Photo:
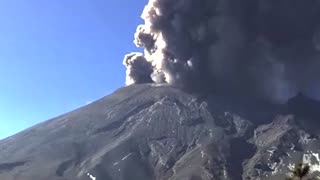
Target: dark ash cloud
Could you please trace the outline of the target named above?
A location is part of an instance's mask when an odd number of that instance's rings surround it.
[[[254,96],[274,101],[280,101],[285,100],[301,91],[312,96],[318,96],[320,76],[320,0],[198,0],[149,0],[142,14],[145,23],[138,26],[134,41],[137,46],[144,48],[144,54],[126,56],[124,63],[127,67],[127,84],[150,82],[161,83],[165,82],[185,88],[191,88],[198,90],[220,91]]]
[[[150,62],[147,61],[143,55],[144,54],[138,53],[132,53],[125,56],[123,63],[126,67],[127,68],[126,73],[127,77],[126,82],[126,84],[136,84],[153,82],[151,78],[151,75],[153,71],[153,68]]]

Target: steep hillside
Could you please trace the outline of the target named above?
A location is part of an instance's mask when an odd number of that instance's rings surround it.
[[[319,152],[320,148],[319,131],[306,125],[320,118],[315,115],[310,118],[301,113],[295,116],[295,103],[304,103],[300,101],[291,101],[289,106],[277,106],[260,101],[243,98],[216,96],[199,96],[187,93],[167,85],[158,85],[146,84],[144,85],[134,85],[122,88],[110,95],[84,107],[37,125],[9,138],[0,141],[0,180],[138,180],[160,180],[164,179],[177,180],[250,179],[269,179],[282,177],[292,169],[295,163],[302,159],[313,164],[312,170],[316,175],[320,175]],[[320,107],[316,104],[312,104],[313,108]],[[307,108],[307,105],[299,104]]]

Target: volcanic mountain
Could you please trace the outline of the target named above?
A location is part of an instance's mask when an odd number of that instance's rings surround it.
[[[163,84],[140,84],[121,88],[112,94],[76,110],[47,121],[25,130],[15,135],[0,141],[0,180],[193,180],[284,179],[293,169],[295,164],[302,161],[311,165],[311,174],[315,177],[320,176],[320,162],[319,117],[320,103],[300,94],[286,104],[276,105],[256,99],[218,95],[200,95],[186,92],[172,86]]]

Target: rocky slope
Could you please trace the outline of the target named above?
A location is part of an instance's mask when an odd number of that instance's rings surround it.
[[[37,125],[9,138],[0,141],[0,180],[7,180],[162,180],[167,179],[172,180],[253,179],[280,179],[293,169],[294,164],[302,160],[313,165],[311,170],[314,176],[320,175],[320,164],[319,117],[320,107],[319,103],[306,98],[301,95],[292,100],[286,105],[274,105],[255,100],[243,98],[216,96],[197,96],[166,85],[146,85],[134,85],[119,89],[114,93],[82,108]]]

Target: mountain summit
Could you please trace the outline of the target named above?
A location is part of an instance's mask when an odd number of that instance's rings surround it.
[[[9,138],[0,141],[0,180],[165,180],[203,180],[274,179],[285,178],[287,174],[293,170],[295,163],[302,161],[311,164],[311,171],[314,176],[320,176],[320,143],[319,138],[320,132],[313,129],[307,128],[306,124],[318,121],[318,119],[311,119],[291,112],[283,111],[283,106],[275,105],[251,99],[219,96],[200,96],[186,92],[168,85],[141,84],[121,88],[112,94],[81,108],[30,128]]]

